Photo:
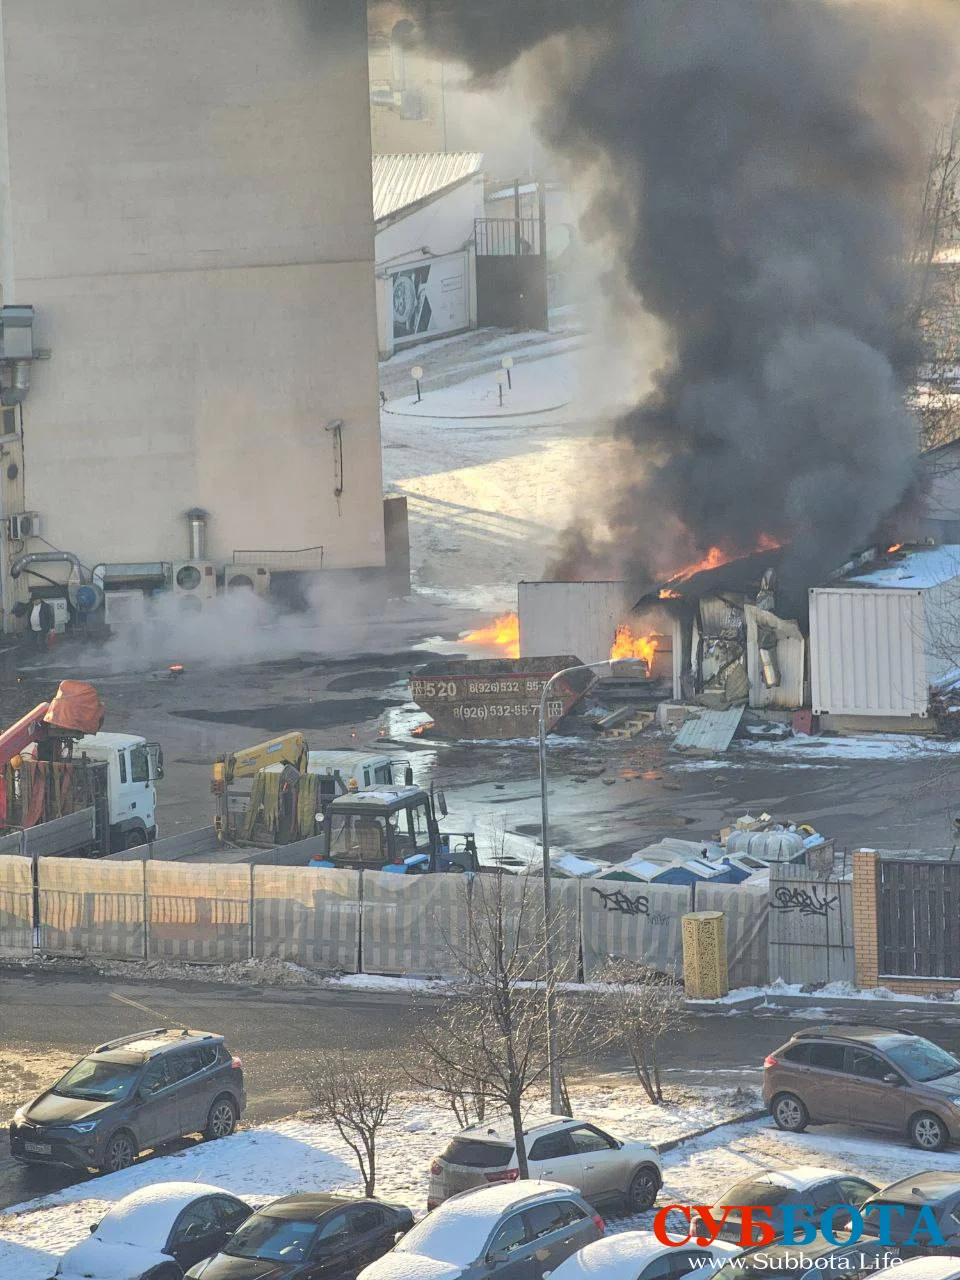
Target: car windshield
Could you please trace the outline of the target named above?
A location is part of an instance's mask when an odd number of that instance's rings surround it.
[[[783,1202],[789,1195],[791,1189],[783,1185],[766,1181],[749,1180],[736,1185],[717,1202],[718,1205],[767,1205],[774,1206]]]
[[[227,1255],[245,1258],[252,1258],[284,1262],[298,1262],[304,1260],[311,1248],[316,1237],[318,1228],[316,1223],[271,1217],[266,1215],[256,1214],[240,1227],[224,1251]]]
[[[80,1061],[58,1082],[52,1091],[58,1095],[71,1098],[111,1101],[123,1099],[128,1095],[140,1071],[140,1065],[112,1061],[104,1058],[90,1057]]]
[[[888,1058],[908,1076],[917,1082],[925,1082],[945,1077],[960,1071],[960,1061],[951,1054],[937,1045],[922,1037],[912,1037],[911,1039],[883,1046]]]
[[[474,1139],[454,1138],[442,1152],[442,1158],[451,1164],[473,1168],[495,1168],[509,1164],[514,1152],[513,1146],[502,1143],[479,1141]]]

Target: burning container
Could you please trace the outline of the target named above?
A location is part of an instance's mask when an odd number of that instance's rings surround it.
[[[547,680],[565,668],[582,666],[579,659],[568,654],[518,659],[467,660],[461,663],[435,663],[420,669],[410,682],[411,697],[433,720],[439,735],[459,739],[498,739],[529,738],[537,735],[540,700]],[[553,687],[545,709],[545,724],[548,732],[571,710],[594,682],[593,673],[584,668],[559,679]]]

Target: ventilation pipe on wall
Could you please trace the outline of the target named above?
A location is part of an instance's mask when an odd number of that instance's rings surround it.
[[[11,578],[17,579],[26,568],[33,564],[48,563],[67,563],[71,565],[70,579],[79,582],[83,581],[83,572],[79,558],[71,552],[50,550],[52,551],[27,553],[19,556],[12,561],[9,570]]]
[[[206,552],[206,526],[209,514],[204,510],[197,507],[189,510],[186,514],[188,525],[189,549],[188,553],[191,560],[204,560]]]

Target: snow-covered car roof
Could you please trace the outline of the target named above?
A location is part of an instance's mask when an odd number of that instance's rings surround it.
[[[215,1186],[201,1183],[172,1181],[150,1185],[133,1192],[113,1205],[101,1221],[93,1235],[93,1239],[113,1244],[131,1245],[144,1249],[163,1249],[177,1215],[193,1201],[207,1195],[225,1195],[234,1198],[232,1193]]]
[[[736,1203],[731,1198],[739,1189],[747,1185],[766,1184],[788,1188],[792,1190],[800,1191],[822,1182],[845,1175],[839,1170],[810,1165],[802,1165],[790,1169],[768,1170],[759,1170],[754,1174],[745,1176],[727,1188],[715,1204],[729,1204]]]
[[[417,1225],[397,1245],[393,1253],[430,1259],[460,1268],[467,1266],[479,1257],[500,1216],[508,1209],[527,1201],[552,1198],[556,1193],[580,1195],[572,1187],[558,1182],[525,1180],[489,1185],[463,1192],[448,1199]]]
[[[896,1267],[897,1280],[956,1280],[960,1275],[960,1257],[926,1257],[907,1260]]]
[[[552,1280],[618,1280],[636,1280],[643,1268],[658,1257],[672,1251],[670,1246],[664,1245],[651,1231],[631,1231],[592,1242],[564,1261],[552,1274]],[[741,1252],[737,1247],[720,1241],[714,1241],[712,1245],[701,1250],[704,1259],[717,1258],[719,1264]],[[704,1266],[704,1271],[708,1277],[710,1270]]]

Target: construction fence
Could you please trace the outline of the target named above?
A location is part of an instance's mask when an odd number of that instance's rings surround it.
[[[289,962],[317,972],[454,977],[464,972],[469,948],[499,914],[508,943],[524,960],[528,977],[537,977],[543,916],[542,883],[533,877],[431,875],[417,876],[248,864],[187,864],[154,860],[120,861],[0,855],[0,955],[5,957],[56,956],[159,960],[209,965],[262,960]],[[787,981],[810,980],[814,963],[836,978],[848,970],[850,933],[839,924],[847,909],[848,887],[773,880],[769,889],[753,885],[660,885],[556,879],[552,884],[552,939],[557,975],[568,982],[597,980],[608,959],[624,958],[676,976],[683,972],[681,918],[690,911],[719,910],[725,915],[731,987],[758,986],[779,975]],[[808,905],[821,903],[830,902],[828,922]],[[839,943],[829,965],[821,952]],[[795,913],[783,910],[785,901],[797,904]]]

